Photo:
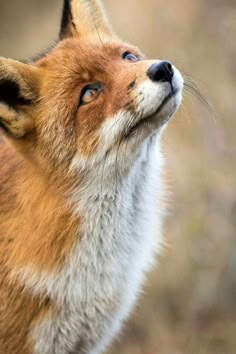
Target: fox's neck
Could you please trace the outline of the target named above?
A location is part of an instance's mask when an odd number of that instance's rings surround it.
[[[9,261],[13,263],[17,269],[29,266],[29,253],[32,270],[45,273],[62,269],[64,264],[74,249],[84,238],[101,237],[97,234],[108,233],[107,237],[118,229],[127,227],[129,223],[134,221],[134,215],[136,211],[137,201],[141,201],[146,198],[144,189],[146,168],[150,169],[149,152],[147,147],[134,163],[129,173],[122,178],[114,174],[110,183],[108,176],[86,181],[81,185],[73,180],[64,183],[64,189],[57,183],[48,183],[51,181],[27,165],[23,164],[18,172],[18,183],[16,201],[16,207],[6,228],[7,235],[14,235],[15,240],[13,244],[12,257]],[[14,249],[18,251],[16,258]]]
[[[109,188],[105,186],[102,193],[98,185],[95,192],[91,189],[86,188],[70,191],[70,203],[73,197],[72,208],[68,219],[59,213],[56,217],[58,228],[54,230],[54,236],[44,236],[44,242],[41,246],[50,259],[56,264],[60,263],[57,268],[42,268],[33,273],[31,267],[24,268],[24,273],[27,285],[42,293],[46,291],[59,303],[72,303],[73,307],[80,301],[86,301],[91,298],[104,295],[104,289],[112,289],[112,291],[119,292],[124,284],[124,274],[127,272],[127,276],[131,276],[129,272],[138,267],[132,267],[128,273],[129,264],[133,262],[140,262],[139,268],[144,267],[141,257],[145,259],[145,264],[151,263],[151,255],[146,261],[147,254],[152,253],[154,234],[159,228],[160,219],[157,214],[158,201],[161,196],[159,185],[160,163],[159,155],[152,148],[152,151],[146,150],[135,163],[129,175],[124,179],[122,184],[117,184],[116,188]],[[48,227],[51,233],[53,229],[49,223]],[[75,286],[75,284],[83,284],[83,287]],[[59,249],[55,249],[55,245],[60,245]],[[111,286],[112,278],[116,282]],[[68,257],[63,259],[65,252]],[[102,294],[97,294],[100,288]],[[67,289],[66,293],[61,289]],[[94,286],[99,281],[99,285]],[[61,217],[64,223],[60,221]]]

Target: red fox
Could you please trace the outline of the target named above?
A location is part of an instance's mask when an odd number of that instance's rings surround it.
[[[181,104],[183,87],[182,75],[169,61],[149,60],[136,48],[120,40],[112,30],[99,0],[65,0],[59,39],[54,47],[41,57],[26,63],[0,58],[0,160],[0,354],[101,354],[116,335],[135,304],[145,275],[161,245],[161,235],[163,186],[161,182],[162,156],[159,148],[162,131]]]

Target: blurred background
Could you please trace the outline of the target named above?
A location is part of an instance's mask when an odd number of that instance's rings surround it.
[[[167,159],[166,179],[170,189],[169,209],[164,232],[167,246],[158,261],[158,265],[148,277],[147,285],[134,314],[123,330],[122,334],[107,354],[236,354],[236,146],[235,142],[236,126],[236,0],[230,0],[112,0],[104,0],[115,31],[123,38],[137,45],[151,58],[168,59],[195,80],[204,96],[211,102],[214,112],[209,112],[201,101],[186,91],[183,107],[171,123],[164,136],[163,148]],[[0,0],[0,55],[21,59],[29,58],[50,45],[58,36],[62,0],[16,0],[6,1]]]

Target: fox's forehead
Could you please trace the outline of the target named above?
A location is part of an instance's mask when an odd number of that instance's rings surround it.
[[[86,40],[78,39],[70,39],[59,42],[57,46],[44,58],[41,59],[35,64],[44,69],[50,75],[65,78],[77,78],[77,84],[91,81],[97,78],[97,76],[110,75],[114,72],[114,65],[119,71],[119,65],[122,65],[121,57],[124,52],[128,51],[142,58],[143,56],[139,49],[131,45],[110,37],[108,38],[87,38]]]

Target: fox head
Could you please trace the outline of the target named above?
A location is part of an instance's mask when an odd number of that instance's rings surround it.
[[[179,107],[182,97],[183,80],[179,71],[170,62],[158,60],[149,60],[136,48],[120,40],[112,30],[99,0],[65,0],[59,39],[53,49],[39,59],[26,63],[0,58],[0,127],[11,142],[31,163],[42,170],[58,176],[59,179],[80,173],[86,176],[104,173],[110,176],[119,163],[120,171],[126,171],[146,144],[160,132]]]

